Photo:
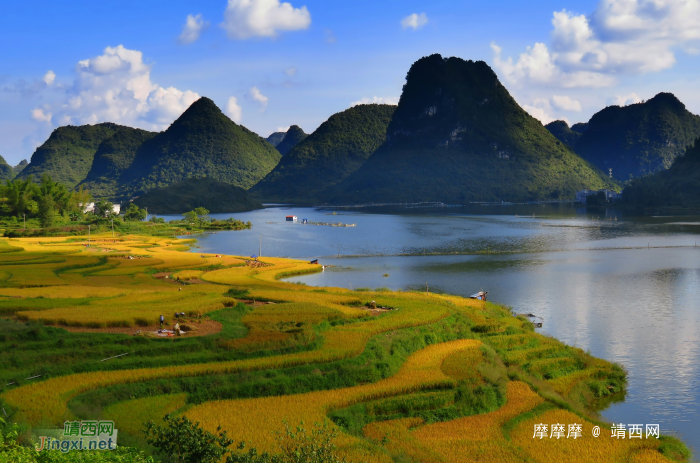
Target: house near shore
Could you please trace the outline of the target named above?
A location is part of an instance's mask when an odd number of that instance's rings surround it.
[[[601,192],[605,193],[605,198],[606,202],[612,202],[618,200],[622,198],[622,194],[616,192],[612,190],[606,189],[592,190],[584,189],[576,193],[576,202],[586,204],[587,197],[596,195]]]
[[[287,216],[286,217],[286,221],[295,222],[297,221],[297,216],[289,215]]]

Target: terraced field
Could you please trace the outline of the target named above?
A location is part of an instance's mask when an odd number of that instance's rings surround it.
[[[184,252],[187,242],[165,238],[131,236],[115,238],[98,236],[87,243],[59,238],[2,240],[0,249],[0,348],[5,354],[0,361],[1,402],[13,419],[28,426],[60,426],[65,419],[111,418],[129,442],[140,446],[143,421],[160,419],[167,413],[184,414],[213,432],[219,425],[237,440],[248,441],[262,451],[277,451],[274,435],[287,423],[330,421],[341,433],[337,445],[351,461],[459,462],[466,461],[684,461],[683,445],[668,436],[658,440],[610,439],[609,427],[594,412],[607,399],[623,396],[626,380],[624,369],[535,332],[531,324],[494,304],[451,296],[412,292],[352,291],[339,288],[316,288],[286,283],[281,277],[322,270],[318,265],[278,258],[262,258],[263,266],[248,264],[245,258]],[[580,423],[583,435],[578,439],[533,439],[533,427],[539,423]],[[192,330],[180,337],[160,338],[152,334],[161,313],[170,327],[175,321]],[[191,336],[207,320],[218,323],[222,331],[204,336]],[[380,313],[369,310],[370,300],[391,309]],[[603,426],[602,437],[593,438],[592,427]],[[66,332],[61,326],[91,331],[87,333]],[[174,320],[174,312],[184,312],[187,317]]]

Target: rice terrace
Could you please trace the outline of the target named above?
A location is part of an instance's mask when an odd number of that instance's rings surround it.
[[[93,235],[89,247],[84,236],[0,239],[0,400],[4,415],[19,424],[19,434],[42,428],[61,428],[67,420],[111,420],[119,430],[120,445],[152,450],[144,439],[144,424],[152,420],[154,427],[183,416],[214,436],[224,430],[232,440],[246,444],[229,448],[229,461],[256,461],[261,453],[280,453],[280,435],[332,435],[337,456],[355,462],[431,462],[688,461],[688,449],[674,437],[613,439],[614,424],[603,422],[596,412],[626,389],[625,369],[536,332],[531,322],[494,303],[429,292],[319,288],[285,282],[284,277],[321,271],[321,266],[302,261],[269,257],[251,258],[188,252],[193,241],[166,237]],[[168,335],[159,332],[159,316],[164,314]],[[548,426],[544,435],[532,436],[541,424]],[[601,437],[591,434],[598,425]],[[258,457],[247,453],[255,447]]]

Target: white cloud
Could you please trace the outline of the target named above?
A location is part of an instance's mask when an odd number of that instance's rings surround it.
[[[628,95],[616,95],[612,100],[612,104],[620,106],[626,106],[626,105],[638,103],[642,101],[640,97],[636,93],[632,93]]]
[[[33,119],[39,122],[43,122],[50,123],[52,118],[52,114],[49,112],[45,112],[45,110],[41,108],[36,108],[31,111],[31,115]]]
[[[189,44],[198,40],[202,32],[208,28],[210,24],[208,21],[204,21],[201,14],[194,15],[189,14],[187,17],[182,32],[178,38],[178,41],[182,44]]]
[[[423,13],[418,14],[414,13],[406,17],[401,20],[401,25],[404,30],[410,28],[414,31],[421,28],[428,22],[427,14]]]
[[[60,125],[73,124],[92,124],[106,121],[144,128],[150,130],[163,130],[199,97],[197,93],[190,91],[182,91],[172,87],[163,88],[150,80],[150,66],[143,62],[143,57],[140,51],[127,49],[120,45],[105,48],[104,53],[94,58],[79,61],[76,67],[76,76],[72,85],[65,88],[63,101],[43,108],[37,108],[32,113],[32,117],[36,120],[52,121]]]
[[[371,98],[367,97],[363,97],[361,100],[355,101],[350,104],[351,107],[362,104],[381,104],[394,105],[398,105],[399,99],[398,97],[380,97],[374,96]]]
[[[298,70],[294,67],[291,67],[285,70],[285,74],[289,76],[293,76],[296,75],[297,71]]]
[[[239,123],[242,121],[242,109],[240,105],[238,105],[236,97],[230,96],[227,102],[226,109],[226,113],[234,122]]]
[[[324,33],[325,35],[325,42],[331,44],[336,43],[337,39],[333,33],[333,31],[329,29],[325,29]]]
[[[548,99],[536,99],[530,104],[523,104],[520,106],[532,116],[539,120],[544,125],[548,124],[548,123],[558,119],[550,114],[552,107]],[[558,118],[564,120],[566,118]]]
[[[511,57],[503,61],[499,46],[492,45],[495,65],[508,81],[564,87],[601,87],[614,85],[617,81],[616,76],[622,74],[640,74],[660,71],[672,67],[676,62],[674,50],[685,47],[691,54],[700,37],[700,2],[696,0],[600,0],[594,12],[590,16],[574,14],[565,10],[553,13],[552,23],[553,27],[551,43],[549,47],[542,42],[530,47],[514,61]]]
[[[567,96],[554,95],[551,99],[551,103],[554,108],[560,110],[568,111],[581,112],[582,110],[582,106],[580,102]]]
[[[269,102],[269,98],[261,94],[261,93],[257,87],[253,86],[250,90],[249,94],[252,99],[257,102],[260,106],[260,111],[264,112]]]
[[[287,127],[278,127],[276,130],[276,132],[282,132],[286,133],[289,130],[290,126],[285,126]]]
[[[51,70],[49,70],[44,76],[42,80],[49,86],[53,84],[55,80],[56,76],[56,74]]]
[[[254,37],[275,37],[279,31],[293,31],[307,29],[311,23],[311,16],[305,5],[297,9],[287,2],[282,3],[278,0],[228,0],[228,4],[224,14],[224,21],[220,26],[226,30],[229,39],[246,39]]]

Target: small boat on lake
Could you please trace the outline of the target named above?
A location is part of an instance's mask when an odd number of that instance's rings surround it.
[[[487,300],[487,297],[488,291],[484,292],[485,291],[481,291],[479,292],[478,292],[469,296],[471,299],[475,299],[485,301]]]

